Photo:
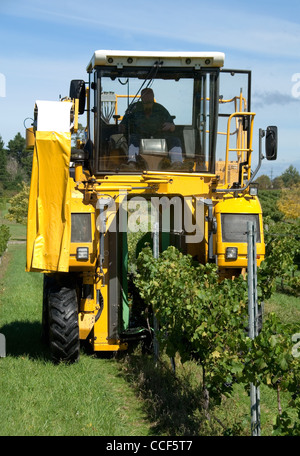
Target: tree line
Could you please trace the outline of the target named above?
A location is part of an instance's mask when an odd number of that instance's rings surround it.
[[[266,190],[275,189],[275,190],[292,187],[294,185],[300,184],[300,174],[294,166],[290,165],[281,175],[276,177],[272,179],[267,175],[264,174],[258,177],[255,182],[259,184],[259,189]]]
[[[31,175],[33,150],[26,150],[26,141],[19,131],[12,140],[9,141],[6,147],[0,133],[0,197],[10,196],[18,191],[23,187],[29,186]],[[73,135],[72,142],[73,148],[76,144],[77,139],[83,140],[85,128],[79,123],[77,133]]]
[[[32,164],[32,150],[26,150],[26,142],[24,137],[18,132],[13,139],[9,141],[6,147],[0,134],[0,196],[10,196],[19,190],[23,182],[29,184],[30,180]]]

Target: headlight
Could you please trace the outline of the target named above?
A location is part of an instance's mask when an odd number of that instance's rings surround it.
[[[88,247],[78,247],[76,253],[76,259],[79,260],[88,260],[89,258],[89,251]]]
[[[236,247],[227,247],[226,250],[226,255],[225,253],[226,259],[231,260],[237,260],[238,254],[238,248]]]
[[[250,184],[249,189],[249,194],[252,196],[257,196],[258,194],[258,184]]]

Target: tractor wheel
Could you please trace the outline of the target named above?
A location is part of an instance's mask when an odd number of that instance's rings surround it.
[[[71,277],[63,275],[56,275],[51,278],[47,284],[47,300],[48,314],[49,336],[49,341],[52,360],[56,363],[61,361],[73,363],[79,359],[80,346],[78,318],[78,302],[75,282]]]

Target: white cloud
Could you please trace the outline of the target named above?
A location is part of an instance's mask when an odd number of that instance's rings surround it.
[[[250,12],[245,10],[246,6],[241,2],[238,9],[230,9],[230,5],[219,2],[207,3],[190,0],[183,1],[166,0],[162,2],[153,0],[150,4],[145,6],[144,2],[115,0],[113,4],[94,0],[89,1],[86,6],[80,2],[63,2],[56,0],[45,3],[35,0],[18,3],[18,8],[11,9],[11,14],[22,17],[34,18],[40,21],[48,21],[58,24],[74,24],[74,33],[84,39],[83,29],[87,31],[90,29],[108,32],[115,32],[117,38],[121,31],[129,32],[135,36],[144,35],[154,40],[165,39],[181,42],[184,47],[189,43],[195,45],[213,47],[220,51],[222,46],[245,53],[252,52],[263,55],[282,57],[297,58],[300,45],[300,27],[298,23],[272,16],[272,9],[267,16],[261,15],[259,9]]]
[[[255,104],[256,108],[260,108],[266,106],[274,105],[278,105],[282,106],[296,103],[300,109],[300,100],[294,97],[290,94],[282,93],[278,91],[255,92],[254,93],[252,98],[253,104]]]

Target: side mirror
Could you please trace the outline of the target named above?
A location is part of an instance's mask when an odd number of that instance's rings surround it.
[[[79,99],[79,114],[83,114],[85,109],[85,101],[86,97],[85,82],[82,80],[72,80],[70,84],[69,98],[74,99]]]
[[[277,150],[278,136],[277,127],[275,126],[268,126],[266,131],[265,148],[266,156],[267,160],[276,160],[277,156]]]

